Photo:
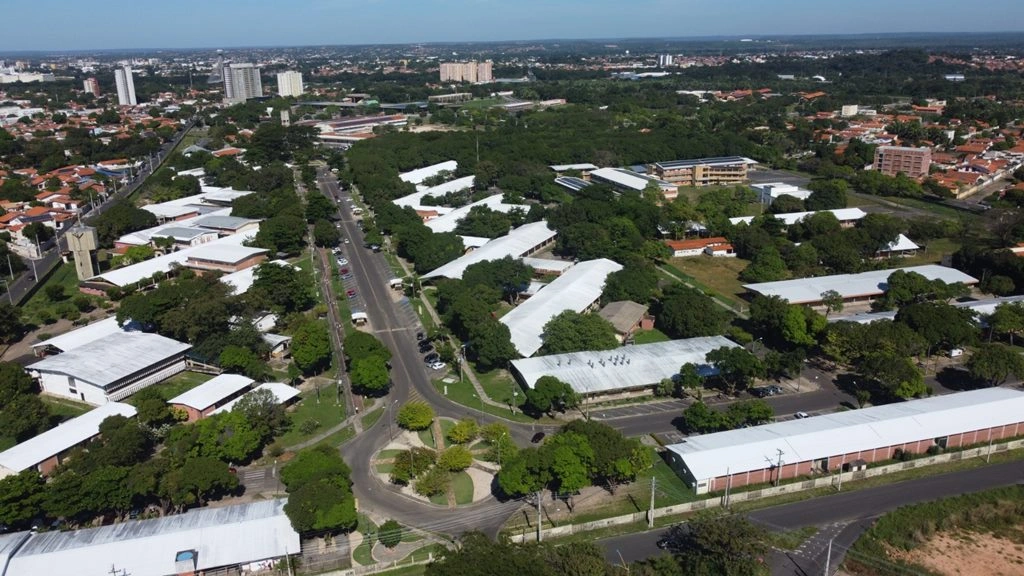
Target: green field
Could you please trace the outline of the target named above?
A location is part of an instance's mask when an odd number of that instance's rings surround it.
[[[62,316],[62,312],[73,315],[71,311],[74,307],[71,300],[81,294],[78,290],[78,280],[74,264],[68,263],[58,266],[42,285],[38,286],[36,290],[26,302],[21,306],[24,322],[41,327],[53,322]],[[64,297],[56,302],[46,296],[46,287],[56,285],[63,287]],[[95,307],[102,301],[96,297],[88,296]]]
[[[437,447],[435,441],[433,433],[433,426],[424,430],[417,431],[417,434],[421,442],[427,447],[436,450]]]
[[[376,535],[378,527],[366,516],[359,514],[357,530],[363,535],[363,540],[352,553],[352,557],[355,562],[365,566],[375,563],[372,554],[372,547],[376,540]]]
[[[649,330],[642,330],[634,333],[633,338],[634,344],[644,344],[662,342],[672,340],[666,334],[656,329]]]
[[[453,473],[451,480],[451,488],[454,493],[457,506],[471,503],[473,499],[474,491],[473,481],[469,474],[464,472]]]
[[[60,417],[62,421],[79,416],[93,409],[93,406],[72,400],[41,395],[40,398],[47,407],[51,415]]]
[[[741,296],[745,291],[738,277],[739,273],[746,267],[749,261],[737,258],[716,258],[704,256],[686,258],[675,258],[671,260],[671,268],[680,272],[685,276],[696,280],[695,287],[711,291],[735,304],[744,304]]]
[[[317,402],[317,393],[315,389],[308,390],[301,393],[299,400],[291,414],[292,425],[289,430],[276,439],[285,446],[293,446],[330,428],[341,422],[345,417],[345,409],[342,398],[342,405],[337,403],[337,393],[334,386],[322,388]],[[314,421],[318,424],[311,432],[304,431],[303,422]]]

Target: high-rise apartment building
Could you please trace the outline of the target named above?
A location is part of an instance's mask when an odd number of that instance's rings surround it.
[[[138,104],[136,96],[132,72],[130,65],[126,65],[115,70],[115,81],[118,97],[118,102],[120,106],[134,106]]]
[[[303,78],[301,73],[296,71],[285,71],[277,74],[278,94],[283,97],[296,97],[304,94]]]
[[[487,83],[493,81],[493,62],[489,60],[482,62],[473,61],[465,62],[458,62],[442,63],[440,66],[440,82],[454,82]]]
[[[90,93],[95,97],[99,97],[101,94],[98,82],[95,77],[86,78],[83,82],[83,87],[85,92]]]
[[[250,63],[233,63],[223,67],[223,79],[225,98],[227,102],[233,103],[244,102],[249,99],[263,96],[262,86],[259,68]]]
[[[875,149],[874,164],[874,169],[888,176],[895,176],[901,172],[911,178],[921,178],[928,175],[931,162],[931,150],[926,147],[916,148],[910,147],[880,146]]]
[[[663,68],[665,67],[669,67],[673,65],[673,56],[670,54],[659,54],[658,57],[658,66]]]

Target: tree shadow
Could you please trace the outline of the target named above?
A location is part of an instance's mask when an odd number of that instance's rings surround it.
[[[957,367],[948,366],[942,369],[936,376],[936,381],[944,387],[950,390],[957,391],[967,391],[990,387],[989,383],[983,380],[973,377],[967,370]]]

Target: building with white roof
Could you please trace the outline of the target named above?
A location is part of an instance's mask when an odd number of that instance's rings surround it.
[[[1024,392],[996,387],[885,405],[690,437],[679,443],[667,446],[670,466],[699,494],[747,485],[797,478],[802,476],[848,469],[852,466],[893,459],[897,450],[920,454],[937,445],[943,449],[966,446],[1015,437],[1024,432]]]
[[[549,168],[559,175],[569,171],[576,171],[580,172],[584,175],[587,175],[591,172],[598,169],[598,166],[591,163],[575,163],[571,164],[553,165],[549,166]]]
[[[483,199],[453,210],[445,214],[427,221],[425,225],[435,233],[448,232],[454,232],[460,221],[468,215],[473,208],[480,207],[485,207],[491,210],[504,213],[509,213],[514,209],[527,210],[527,206],[503,203],[503,194],[496,194]]]
[[[984,322],[984,316],[994,313],[998,306],[1006,304],[1024,304],[1024,295],[1008,296],[976,300],[972,300],[952,303],[952,306],[970,310],[975,313],[978,319]],[[868,312],[838,316],[832,316],[828,317],[828,322],[840,322],[845,321],[866,324],[881,320],[894,320],[898,311]]]
[[[806,218],[815,214],[827,212],[833,214],[839,222],[841,226],[848,227],[853,225],[868,214],[859,208],[844,208],[840,209],[774,214],[773,217],[783,222],[787,227],[802,221]],[[729,222],[734,225],[743,224],[751,224],[755,218],[754,216],[729,218]]]
[[[696,365],[702,374],[709,375],[717,373],[716,369],[706,361],[707,352],[724,347],[739,347],[735,343],[722,336],[713,336],[627,346],[609,351],[587,351],[519,359],[511,361],[513,374],[523,387],[532,389],[540,377],[552,376],[570,385],[577,394],[588,396],[634,391],[651,388],[667,378],[677,377],[681,366],[688,363]]]
[[[447,194],[463,191],[474,187],[475,176],[468,176],[450,181],[434,187],[428,187],[419,186],[417,192],[391,201],[399,207],[409,207],[419,212],[433,212],[439,215],[445,215],[456,209],[444,206],[436,206],[423,204],[423,199],[427,197],[441,197]]]
[[[32,345],[33,351],[37,356],[70,351],[110,335],[123,332],[130,329],[127,325],[123,327],[119,325],[116,317],[112,316],[37,343]]]
[[[447,161],[406,172],[399,175],[399,177],[402,181],[414,184],[420,184],[427,179],[436,176],[444,171],[455,172],[458,167],[457,161],[453,160]]]
[[[896,239],[888,244],[887,246],[876,253],[876,257],[881,258],[909,256],[914,254],[920,247],[901,232]]]
[[[749,167],[758,163],[750,158],[735,156],[729,156],[668,161],[655,163],[647,169],[650,173],[666,181],[685,186],[695,187],[713,185],[734,185],[744,183],[747,179]]]
[[[624,191],[643,192],[650,183],[655,183],[659,188],[666,199],[671,200],[678,194],[678,187],[674,184],[626,169],[616,168],[600,168],[590,173],[591,181],[605,183]]]
[[[261,384],[246,394],[253,393],[262,390],[269,390],[273,395],[277,404],[286,404],[300,395],[300,391],[292,386],[282,383],[273,382]],[[241,397],[233,400],[212,411],[211,414],[217,414],[231,411],[235,406],[245,395]]]
[[[560,176],[555,178],[554,182],[572,192],[579,192],[585,188],[591,186],[592,182],[580,178],[568,176]]]
[[[252,191],[240,191],[229,188],[202,186],[201,193],[164,202],[141,206],[142,209],[151,212],[161,221],[182,219],[197,216],[220,208],[229,207],[235,199],[252,194]]]
[[[184,266],[198,270],[231,273],[246,269],[257,265],[266,259],[269,249],[225,243],[216,245],[208,244],[204,245],[207,249],[189,254]]]
[[[192,346],[156,334],[123,331],[113,333],[57,355],[47,357],[28,366],[26,370],[38,380],[44,393],[97,405],[121,400],[150,385],[164,380],[185,369],[185,354]]]
[[[193,422],[207,416],[217,408],[237,398],[250,388],[255,381],[250,378],[235,374],[221,374],[169,400],[168,404],[187,413],[189,422]]]
[[[121,268],[110,270],[91,278],[84,283],[84,288],[95,293],[102,293],[107,287],[114,286],[123,288],[150,278],[155,274],[160,273],[166,274],[177,267],[186,266],[190,258],[195,258],[200,261],[208,257],[217,258],[221,256],[221,248],[225,246],[235,246],[239,247],[256,236],[256,231],[250,231],[221,238],[205,244],[176,251]]]
[[[98,436],[100,424],[108,417],[118,415],[130,418],[136,416],[136,409],[131,405],[115,402],[110,402],[63,423],[7,450],[0,453],[0,478],[19,473],[25,470],[34,469],[46,476],[55,469],[72,449]]]
[[[776,199],[781,196],[786,195],[794,197],[800,200],[805,200],[810,197],[813,192],[809,190],[793,185],[780,182],[773,182],[771,183],[757,183],[750,186],[752,190],[758,194],[759,199],[762,204],[770,204]]]
[[[461,279],[463,273],[468,266],[479,262],[497,260],[507,257],[516,259],[528,256],[551,244],[554,240],[557,234],[554,230],[549,229],[546,221],[541,221],[526,224],[512,230],[506,235],[493,240],[423,276],[424,280],[441,277],[455,279]]]
[[[170,228],[191,227],[195,227],[196,223],[201,217],[222,215],[226,216],[230,214],[231,208],[219,208],[207,213],[202,216],[196,215],[191,215],[178,219],[172,219],[165,222],[154,227],[129,233],[122,236],[114,242],[115,251],[119,253],[125,253],[129,247],[138,246],[151,245],[154,237],[160,236],[163,231]]]
[[[522,357],[529,357],[536,353],[543,345],[543,328],[550,319],[565,311],[584,312],[596,304],[600,298],[607,276],[611,273],[622,269],[621,265],[609,259],[599,259],[578,263],[527,300],[502,317],[499,321],[509,326],[512,343]]]
[[[575,265],[575,261],[557,260],[546,258],[539,258],[525,257],[521,259],[522,263],[534,269],[535,274],[546,274],[560,275],[570,268]]]
[[[801,304],[816,305],[821,303],[823,293],[834,291],[840,294],[844,301],[869,301],[885,293],[887,289],[887,280],[890,275],[898,270],[920,274],[929,280],[941,280],[947,284],[958,283],[969,285],[977,284],[978,280],[956,269],[938,265],[923,265],[911,267],[870,271],[856,274],[844,274],[743,285],[749,292],[769,297],[778,296],[793,304]]]
[[[285,499],[276,499],[230,506],[197,509],[156,519],[129,521],[101,527],[76,530],[27,533],[28,537],[0,569],[0,576],[85,574],[95,575],[115,573],[136,576],[165,576],[174,574],[231,573],[272,565],[283,556],[301,553],[300,536],[292,527],[284,511]]]

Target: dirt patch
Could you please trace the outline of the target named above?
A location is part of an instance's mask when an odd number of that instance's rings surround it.
[[[1011,540],[992,535],[973,532],[938,533],[926,543],[909,552],[891,551],[890,555],[904,561],[922,566],[945,576],[975,575],[979,573],[980,566],[985,568],[980,571],[989,576],[1018,576],[1024,573],[1024,546]]]

